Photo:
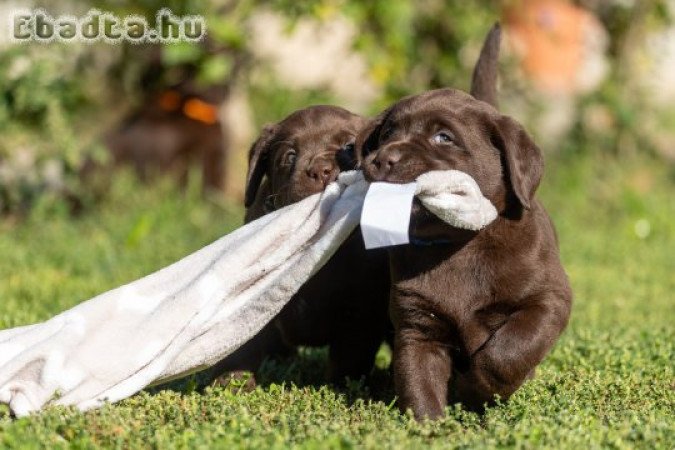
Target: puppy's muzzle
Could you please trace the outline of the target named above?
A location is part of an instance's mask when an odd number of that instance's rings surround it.
[[[339,171],[335,160],[325,157],[315,157],[308,166],[305,171],[306,175],[312,180],[312,183],[325,187],[330,183],[336,180]]]
[[[396,148],[386,147],[377,151],[367,163],[367,171],[373,181],[382,181],[387,179],[401,159],[402,155],[401,151]]]

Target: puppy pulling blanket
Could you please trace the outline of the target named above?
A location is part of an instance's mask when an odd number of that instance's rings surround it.
[[[93,298],[42,323],[0,331],[0,402],[8,404],[15,416],[24,416],[49,404],[72,405],[84,410],[126,398],[146,387],[191,373],[215,364],[251,338],[280,311],[293,295],[331,256],[357,226],[368,187],[360,172],[345,172],[321,194],[314,195],[250,223],[164,269]],[[416,195],[428,209],[453,226],[479,230],[496,218],[496,211],[470,176],[458,171],[426,173],[417,179]]]

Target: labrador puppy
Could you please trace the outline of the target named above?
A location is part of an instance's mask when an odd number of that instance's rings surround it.
[[[181,187],[187,187],[192,166],[200,167],[202,187],[206,191],[223,190],[225,181],[226,157],[226,141],[217,113],[218,107],[225,97],[224,88],[203,88],[193,87],[194,82],[188,80],[158,92],[149,81],[143,101],[116,125],[103,136],[103,142],[109,150],[115,166],[132,166],[141,180],[149,181],[161,175],[172,175]],[[84,176],[96,167],[94,161],[87,161]]]
[[[296,346],[329,346],[329,361],[328,376],[331,381],[340,382],[346,377],[357,378],[368,374],[373,366],[375,355],[384,338],[388,322],[388,304],[389,278],[386,252],[366,252],[360,232],[356,230],[324,267],[306,282],[275,319],[259,335],[217,366],[218,371],[246,370],[255,372],[265,357],[291,354]],[[295,112],[280,122],[266,127],[250,150],[247,183],[245,194],[246,222],[324,190],[327,185],[336,179],[340,171],[354,168],[354,141],[366,120],[341,108],[332,106],[313,106]]]
[[[395,336],[393,367],[395,388],[402,410],[411,409],[417,418],[436,418],[442,415],[448,402],[461,401],[467,408],[480,411],[498,396],[505,400],[528,379],[556,341],[567,324],[573,295],[560,260],[556,234],[551,220],[535,194],[543,173],[542,153],[520,124],[496,110],[496,85],[500,30],[497,24],[487,38],[474,73],[471,95],[454,89],[440,89],[402,99],[387,110],[361,133],[357,141],[357,155],[367,180],[400,183],[413,182],[420,174],[433,170],[456,169],[471,175],[499,212],[498,219],[479,232],[456,229],[442,222],[415,201],[409,230],[414,244],[389,248],[392,281],[390,310]]]

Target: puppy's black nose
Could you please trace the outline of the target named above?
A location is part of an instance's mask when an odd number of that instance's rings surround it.
[[[397,151],[393,150],[387,151],[381,151],[376,155],[372,161],[372,163],[375,167],[378,174],[382,177],[386,176],[392,169],[401,159],[401,153]]]
[[[318,160],[314,160],[309,167],[306,172],[309,177],[316,182],[321,183],[324,187],[337,178],[338,172],[336,165],[334,162],[324,159],[320,159]]]
[[[347,171],[356,169],[358,164],[354,150],[354,146],[355,145],[351,144],[340,149],[336,154],[336,159],[340,171]]]

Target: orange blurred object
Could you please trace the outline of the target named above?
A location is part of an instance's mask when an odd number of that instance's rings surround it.
[[[191,98],[184,103],[183,112],[186,117],[208,124],[214,124],[217,120],[217,111],[215,106],[205,102],[196,98]]]
[[[177,110],[180,106],[181,100],[181,96],[177,91],[169,90],[162,93],[159,98],[159,104],[162,109],[166,111],[173,111]]]
[[[503,18],[511,42],[515,51],[522,59],[522,66],[527,76],[534,81],[538,88],[546,91],[561,92],[576,92],[579,88],[579,75],[585,63],[589,32],[603,27],[593,14],[565,0],[515,0],[506,2]]]

